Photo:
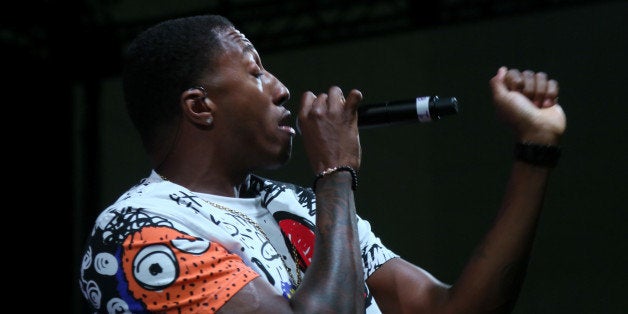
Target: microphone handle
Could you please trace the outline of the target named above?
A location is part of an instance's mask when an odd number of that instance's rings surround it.
[[[459,110],[457,98],[453,97],[440,98],[437,94],[430,96],[422,96],[411,99],[393,101],[377,104],[372,104],[362,105],[358,107],[358,127],[361,129],[400,124],[404,124],[416,122],[423,123],[441,119],[442,116],[457,114]]]

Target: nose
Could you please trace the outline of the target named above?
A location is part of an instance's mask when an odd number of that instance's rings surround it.
[[[290,98],[290,94],[288,89],[284,86],[277,99],[277,100],[273,102],[278,106],[285,106],[289,100]]]
[[[272,90],[273,103],[278,106],[285,106],[288,101],[289,101],[290,97],[290,93],[287,87],[273,75],[271,73],[272,79]]]

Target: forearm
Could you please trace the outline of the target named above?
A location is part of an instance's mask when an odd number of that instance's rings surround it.
[[[385,264],[369,278],[369,286],[383,308],[400,313],[505,313],[511,312],[523,283],[543,203],[547,183],[551,169],[560,154],[556,147],[566,127],[566,118],[561,106],[556,103],[558,95],[558,82],[547,77],[544,72],[522,71],[500,67],[490,82],[494,101],[499,117],[511,127],[518,143],[513,167],[501,207],[493,224],[480,243],[453,286],[445,285],[420,268],[402,260]]]
[[[509,312],[512,308],[520,290],[527,267],[543,203],[547,182],[551,169],[547,168],[534,166],[517,161],[514,163],[501,208],[492,227],[475,251],[456,284],[451,288],[450,300],[454,310],[464,309],[464,312],[491,313]]]
[[[349,172],[341,171],[326,176],[318,180],[316,188],[317,204],[317,214],[316,218],[317,232],[314,253],[303,282],[291,300],[294,310],[302,309],[306,312],[359,313],[364,311],[364,286],[363,271],[357,231],[354,197],[351,187],[351,176]]]

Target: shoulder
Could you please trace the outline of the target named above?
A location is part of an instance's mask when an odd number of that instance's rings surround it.
[[[259,276],[256,272],[246,265],[238,255],[230,252],[220,244],[187,234],[168,225],[145,225],[135,230],[118,233],[117,237],[107,236],[115,231],[98,229],[84,252],[80,275],[80,287],[84,295],[99,296],[89,300],[96,309],[115,302],[119,307],[156,311],[162,309],[178,309],[184,311],[200,308],[219,308],[232,297],[234,293]],[[119,292],[126,291],[125,295]]]
[[[198,218],[198,214],[202,206],[199,201],[195,200],[189,191],[183,190],[179,186],[166,181],[151,181],[148,177],[122,194],[118,199],[98,214],[89,238],[93,241],[111,244],[119,244],[130,236],[146,227],[166,227],[176,229],[184,233],[189,232],[186,228],[182,228],[182,222],[193,221]]]

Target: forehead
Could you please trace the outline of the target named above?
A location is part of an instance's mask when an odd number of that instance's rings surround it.
[[[223,34],[223,40],[226,47],[239,50],[244,53],[251,53],[256,56],[259,55],[250,40],[242,33],[238,30],[234,28],[228,28]]]

